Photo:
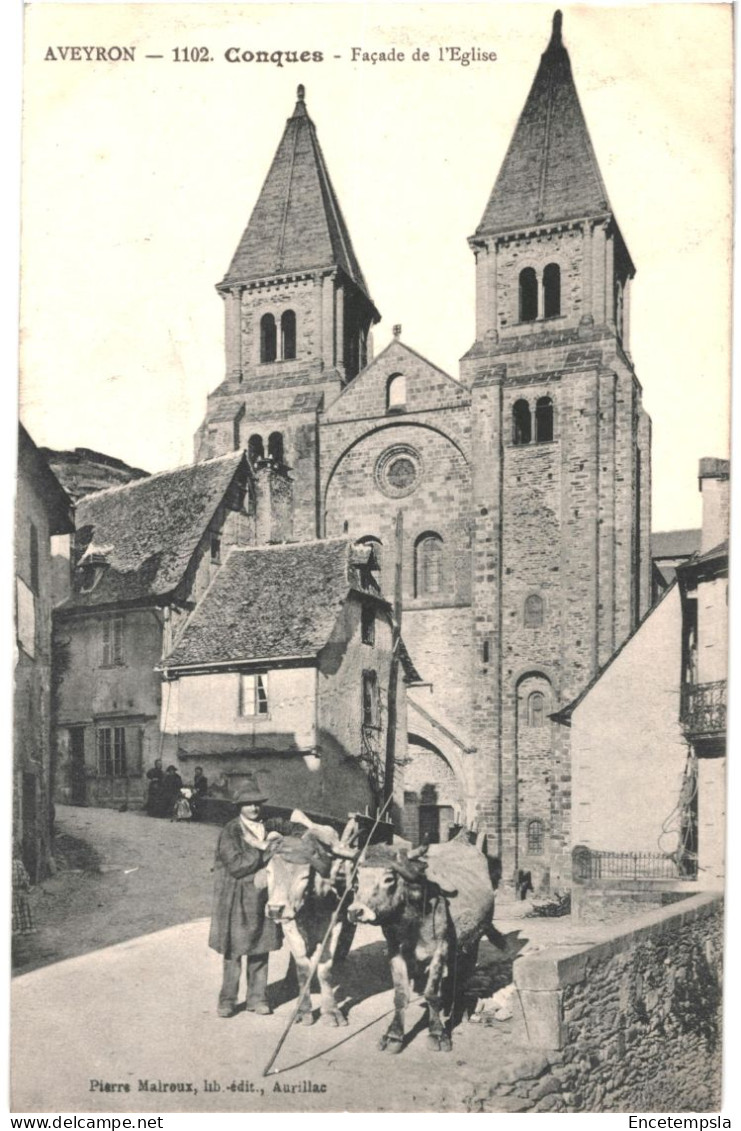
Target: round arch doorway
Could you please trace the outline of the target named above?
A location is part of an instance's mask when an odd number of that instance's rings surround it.
[[[418,734],[409,733],[407,757],[404,769],[404,801],[402,815],[403,836],[415,845],[448,841],[452,830],[459,826],[463,809],[463,790],[450,764],[438,747]]]

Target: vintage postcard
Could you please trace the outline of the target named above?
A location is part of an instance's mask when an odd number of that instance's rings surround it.
[[[725,875],[733,55],[732,6],[704,3],[555,7],[538,4],[103,4],[29,2],[24,10],[20,409],[16,514],[12,913],[11,1110],[22,1113],[116,1113],[153,1128],[180,1114],[265,1112],[708,1113],[722,1127],[722,979]]]

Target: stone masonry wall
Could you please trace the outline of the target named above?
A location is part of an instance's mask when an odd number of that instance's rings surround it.
[[[469,1106],[481,1111],[534,1112],[714,1111],[720,1107],[723,901],[718,895],[701,895],[631,921],[603,929],[590,944],[556,948],[517,960],[514,970],[516,992],[513,1037],[524,1050],[519,1062],[494,1069],[485,1091],[472,1098]]]

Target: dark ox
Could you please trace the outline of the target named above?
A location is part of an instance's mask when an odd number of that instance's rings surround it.
[[[333,915],[340,905],[345,891],[341,860],[355,857],[357,853],[344,846],[338,834],[330,827],[313,825],[301,814],[293,813],[294,822],[309,826],[302,836],[285,836],[276,846],[265,870],[267,891],[266,916],[280,924],[297,968],[300,994],[306,984],[313,960],[318,958],[317,973],[321,994],[321,1019],[336,1026],[348,1024],[336,1003],[333,966],[339,938],[348,927],[346,914],[342,909],[324,945],[323,941]],[[297,1014],[296,1023],[310,1025],[314,1021],[309,986]]]
[[[371,847],[362,855],[354,901],[348,913],[351,921],[380,925],[386,938],[394,989],[394,1017],[379,1046],[397,1054],[402,1050],[404,1038],[404,1011],[410,1000],[411,984],[422,979],[429,1016],[429,1043],[434,1050],[451,1051],[449,1024],[456,1002],[475,967],[479,942],[484,933],[497,943],[499,937],[492,924],[494,896],[485,855],[463,836],[444,844],[431,846],[426,860],[427,847],[409,852],[384,846]]]

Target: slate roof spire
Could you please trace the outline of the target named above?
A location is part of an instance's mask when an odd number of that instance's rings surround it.
[[[602,216],[612,211],[599,169],[572,75],[569,56],[562,40],[562,12],[555,11],[551,37],[544,53],[476,235],[493,234],[568,219]]]
[[[369,298],[368,291],[318,140],[316,129],[307,111],[304,85],[298,85],[294,112],[288,120],[281,140],[250,219],[220,288],[294,272],[337,267]]]

